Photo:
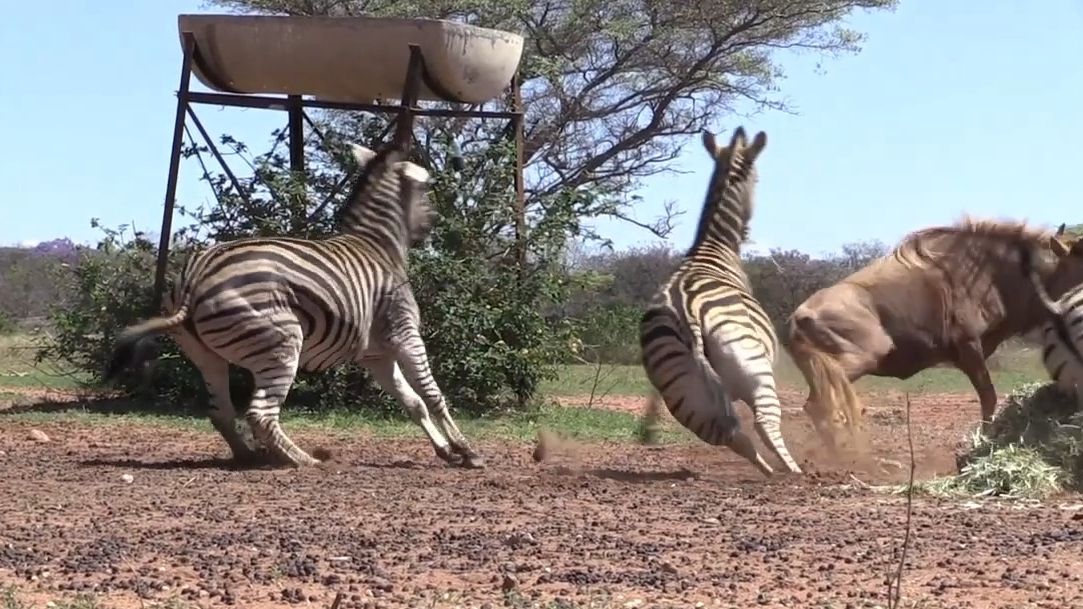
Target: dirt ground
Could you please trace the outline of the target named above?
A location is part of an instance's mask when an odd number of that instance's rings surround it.
[[[326,446],[337,455],[332,465],[324,469],[232,470],[213,459],[226,455],[224,444],[210,431],[56,422],[37,426],[50,441],[33,440],[29,422],[0,419],[0,583],[16,584],[27,599],[41,601],[91,591],[113,607],[140,607],[155,600],[179,599],[193,606],[326,607],[342,592],[341,609],[352,607],[872,607],[885,605],[886,580],[896,567],[906,513],[905,497],[853,484],[850,468],[832,465],[816,454],[811,428],[799,410],[800,396],[788,396],[784,431],[791,450],[805,463],[810,475],[766,480],[731,452],[698,444],[655,446],[564,442],[541,464],[531,460],[531,444],[475,441],[489,462],[487,470],[450,469],[436,460],[420,432],[410,440],[377,440],[360,436],[292,434],[305,447]],[[988,608],[1083,607],[1083,497],[1068,495],[1037,505],[915,498],[911,540],[902,585],[903,607]],[[976,400],[968,396],[923,396],[911,405],[919,478],[954,470],[953,448],[979,417]],[[882,396],[870,402],[869,419],[878,456],[908,464],[903,404],[899,396]],[[906,472],[890,468],[855,471],[863,482],[879,484],[904,480]],[[610,407],[640,408],[638,399],[611,400]]]

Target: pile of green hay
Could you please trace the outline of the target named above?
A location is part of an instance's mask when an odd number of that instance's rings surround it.
[[[959,458],[960,471],[955,475],[914,484],[914,490],[940,496],[998,496],[1012,498],[1040,499],[1064,490],[1083,490],[1083,414],[1077,413],[1075,397],[1064,395],[1053,383],[1030,383],[1016,389],[1008,395],[1003,406],[995,417],[987,437],[975,430],[964,453]]]

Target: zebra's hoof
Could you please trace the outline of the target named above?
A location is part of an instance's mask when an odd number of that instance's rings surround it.
[[[462,456],[453,452],[448,446],[434,446],[434,451],[437,456],[438,457],[448,463],[454,465],[461,464]]]
[[[484,469],[486,466],[485,461],[481,456],[474,453],[464,454],[462,458],[461,466],[468,469]]]

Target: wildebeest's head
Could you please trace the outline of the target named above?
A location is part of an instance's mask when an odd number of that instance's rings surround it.
[[[1066,224],[1061,224],[1058,229],[1048,240],[1049,251],[1051,255],[1045,256],[1039,268],[1046,281],[1050,293],[1055,299],[1071,288],[1083,282],[1083,238],[1065,236]]]

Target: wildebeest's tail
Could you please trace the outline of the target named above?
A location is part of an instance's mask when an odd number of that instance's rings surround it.
[[[122,331],[116,340],[113,355],[104,375],[104,380],[108,381],[115,377],[119,371],[130,365],[136,364],[141,358],[141,352],[138,347],[140,342],[145,338],[151,335],[166,332],[182,324],[188,316],[188,305],[182,305],[173,315],[166,317],[155,317],[131,326]]]
[[[788,321],[787,338],[784,344],[791,357],[805,378],[810,388],[810,399],[828,418],[828,422],[842,421],[853,434],[861,424],[862,410],[857,394],[842,368],[835,358],[821,350],[808,336],[812,331],[810,325],[815,322],[810,318],[803,316],[791,316]]]

